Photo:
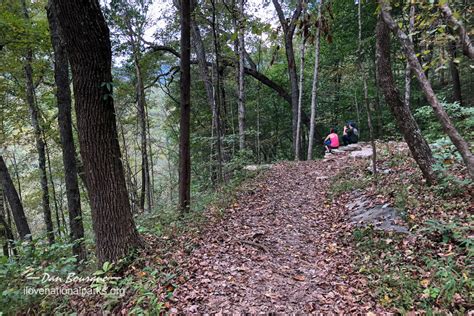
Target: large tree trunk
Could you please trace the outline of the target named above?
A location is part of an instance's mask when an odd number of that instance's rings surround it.
[[[317,106],[317,94],[319,78],[319,69],[320,47],[320,39],[321,29],[320,31],[321,16],[323,1],[321,1],[318,7],[318,23],[316,31],[315,40],[315,56],[313,77],[311,97],[311,103],[310,126],[308,140],[307,159],[312,160],[314,140],[315,125]]]
[[[190,149],[190,91],[191,85],[190,62],[191,38],[190,34],[191,12],[191,0],[181,0],[180,20],[181,34],[180,45],[181,49],[180,70],[180,106],[181,110],[180,119],[180,132],[179,155],[179,207],[184,212],[189,211],[190,205],[191,164]]]
[[[245,147],[245,102],[244,79],[244,73],[245,51],[245,27],[244,20],[245,22],[244,9],[244,0],[239,0],[239,21],[238,40],[239,56],[238,87],[238,115],[239,137],[239,149],[244,151]]]
[[[409,61],[412,69],[415,73],[422,89],[436,116],[440,122],[445,132],[450,138],[452,142],[460,153],[466,166],[471,178],[474,179],[474,156],[470,150],[469,145],[459,133],[451,121],[445,110],[439,102],[417,58],[412,44],[406,34],[401,30],[393,19],[390,14],[390,9],[385,0],[379,0],[382,7],[381,13],[384,21],[396,36],[399,40],[405,55]]]
[[[38,161],[40,176],[40,181],[42,193],[42,203],[44,219],[48,240],[50,244],[54,243],[54,229],[51,214],[46,166],[46,161],[45,146],[42,135],[42,131],[39,120],[39,116],[36,102],[35,101],[35,88],[33,80],[33,71],[32,67],[33,55],[31,48],[28,48],[25,56],[24,71],[26,82],[26,95],[27,101],[30,111],[32,127],[33,127],[38,157]],[[22,0],[22,3],[24,18],[28,24],[30,20],[26,0]]]
[[[432,167],[435,162],[432,155],[431,150],[427,142],[422,135],[420,130],[409,108],[401,99],[393,77],[390,58],[390,34],[389,29],[380,16],[377,23],[376,40],[376,60],[378,84],[384,95],[387,103],[391,111],[394,116],[399,129],[408,145],[411,152],[415,160],[420,168],[427,183],[431,184],[436,181],[436,177]]]
[[[112,89],[111,58],[111,45],[109,37],[109,31],[97,0],[82,2],[53,0],[54,9],[57,14],[61,36],[64,40],[72,70],[78,133],[81,153],[90,200],[93,225],[96,243],[96,252],[99,264],[108,261],[114,262],[126,254],[133,248],[141,246],[142,242],[136,229],[130,207],[119,146]]]
[[[291,89],[292,124],[292,142],[293,152],[295,151],[296,145],[297,124],[298,106],[299,92],[297,71],[294,52],[293,42],[293,38],[297,21],[302,11],[302,0],[298,0],[296,8],[293,13],[292,17],[288,21],[284,14],[280,4],[278,0],[272,0],[273,3],[278,15],[280,23],[283,29],[284,35],[285,49],[288,66],[288,71]]]
[[[31,240],[31,232],[24,211],[22,203],[20,201],[19,197],[2,156],[0,156],[0,183],[2,186],[12,211],[13,218],[19,235],[21,239],[26,240]]]
[[[59,35],[58,23],[56,14],[50,1],[47,8],[48,18],[54,55],[54,72],[56,87],[56,95],[58,110],[58,123],[59,127],[65,177],[66,194],[69,218],[70,234],[70,238],[73,243],[73,254],[76,255],[79,261],[86,258],[86,250],[83,242],[84,234],[78,178],[78,172],[76,162],[76,152],[72,128],[71,101],[71,94],[69,82],[69,65],[67,57],[66,49]]]

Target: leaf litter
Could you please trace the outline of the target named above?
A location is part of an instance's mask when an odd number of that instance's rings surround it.
[[[297,162],[288,162],[275,165],[256,181],[252,189],[239,194],[236,202],[226,210],[224,218],[211,220],[195,241],[195,248],[188,256],[179,250],[174,257],[185,281],[175,289],[169,307],[170,313],[295,313],[328,312],[337,313],[360,312],[384,312],[367,286],[368,282],[353,264],[353,248],[345,237],[350,226],[347,222],[346,209],[335,200],[328,202],[326,197],[330,182],[326,172],[325,161]],[[346,161],[337,159],[333,162],[342,168]]]

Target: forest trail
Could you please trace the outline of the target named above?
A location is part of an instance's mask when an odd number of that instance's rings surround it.
[[[285,312],[358,312],[378,310],[367,286],[367,281],[352,268],[352,247],[342,240],[349,232],[344,206],[326,202],[330,181],[328,174],[327,161],[306,162],[289,162],[277,164],[257,179],[252,189],[240,194],[235,204],[227,210],[225,217],[216,224],[210,224],[201,235],[197,248],[188,256],[183,256],[180,265],[187,280],[176,291],[171,312],[200,313],[225,313],[248,312],[252,313]],[[332,161],[336,169],[345,168],[347,155],[339,155]]]

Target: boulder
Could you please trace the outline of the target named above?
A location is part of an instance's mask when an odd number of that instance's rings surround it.
[[[340,149],[333,149],[330,151],[334,154],[340,154],[346,152],[344,151],[339,148]]]
[[[388,204],[371,206],[370,200],[364,196],[354,192],[354,197],[353,201],[347,204],[346,207],[349,211],[350,222],[360,227],[366,227],[371,226],[377,229],[387,231],[392,231],[400,233],[409,233],[409,231],[401,217],[399,211]]]
[[[344,146],[339,148],[339,150],[348,151],[348,152],[360,150],[363,148],[357,144],[349,144],[351,145]]]
[[[366,148],[362,148],[361,150],[351,152],[350,155],[353,158],[367,159],[371,158],[373,153],[371,148],[367,147]]]
[[[251,171],[256,171],[269,169],[273,166],[270,164],[262,164],[260,165],[248,165],[243,168],[244,170]]]

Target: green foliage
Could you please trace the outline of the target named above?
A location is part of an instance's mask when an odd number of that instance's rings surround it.
[[[436,253],[440,249],[435,245],[429,248],[423,247],[417,247],[416,256],[419,260],[406,259],[411,257],[414,251],[404,246],[403,236],[390,235],[370,229],[361,229],[354,231],[353,238],[360,256],[357,263],[360,272],[368,276],[369,285],[376,288],[376,294],[381,304],[387,307],[392,307],[403,314],[411,310],[423,310],[431,312],[438,308],[460,313],[465,312],[467,307],[466,302],[472,301],[473,297],[474,281],[472,273],[472,255],[474,248],[471,241],[466,243],[469,238],[467,234],[469,230],[461,223],[452,223],[447,226],[431,221],[416,233],[429,233],[417,238],[425,241],[431,238],[431,234],[443,234],[447,243],[455,235],[456,240],[462,242],[457,246],[452,247],[452,252],[441,256]],[[387,237],[392,242],[386,243]]]
[[[440,100],[443,107],[449,116],[453,121],[459,132],[468,139],[474,139],[474,107],[465,107],[458,104],[460,103],[449,103],[444,100]],[[415,117],[419,122],[424,132],[424,136],[430,141],[436,141],[446,136],[431,107],[431,106],[426,105],[415,110]]]
[[[38,312],[43,312],[51,310],[61,304],[62,300],[58,297],[48,297],[45,295],[28,293],[28,288],[36,289],[48,286],[48,276],[60,277],[66,279],[69,273],[76,271],[77,261],[70,252],[71,244],[59,241],[52,245],[47,245],[37,241],[29,243],[21,243],[17,242],[15,246],[19,254],[17,258],[8,258],[5,256],[0,257],[0,305],[4,314],[12,314],[17,312],[24,311],[31,307],[36,306]]]

